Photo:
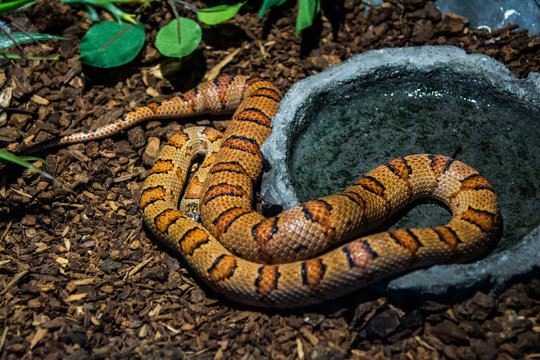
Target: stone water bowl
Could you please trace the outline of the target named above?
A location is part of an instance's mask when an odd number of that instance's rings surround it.
[[[531,73],[527,79],[518,79],[501,64],[488,56],[467,54],[459,48],[447,46],[426,46],[369,51],[295,84],[285,96],[273,121],[272,134],[263,145],[262,151],[269,168],[262,178],[262,196],[264,205],[286,209],[305,201],[340,192],[370,170],[394,158],[417,153],[433,153],[451,156],[457,152],[457,158],[474,167],[492,183],[498,196],[504,221],[504,232],[497,248],[489,257],[474,263],[462,265],[443,265],[417,271],[374,285],[371,289],[406,298],[448,298],[466,296],[480,289],[495,296],[512,282],[539,272],[540,260],[540,74]],[[439,226],[447,223],[451,216],[446,210],[435,204],[426,203],[414,208],[390,228]]]

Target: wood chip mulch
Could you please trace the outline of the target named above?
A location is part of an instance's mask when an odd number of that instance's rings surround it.
[[[187,123],[209,124],[223,130],[227,119],[201,119],[173,122],[148,122],[109,139],[55,149],[44,154],[54,175],[74,189],[76,196],[30,171],[11,166],[0,169],[0,359],[94,359],[98,358],[235,359],[540,359],[540,278],[530,278],[517,283],[496,298],[481,292],[459,303],[421,302],[412,306],[360,291],[349,297],[318,306],[290,311],[276,311],[248,308],[228,301],[204,286],[175,255],[159,244],[143,227],[137,204],[143,180],[162,142]],[[294,82],[369,49],[430,44],[459,46],[470,53],[485,53],[506,65],[516,76],[525,77],[531,72],[540,72],[540,37],[510,24],[490,33],[472,28],[467,19],[453,14],[441,14],[431,1],[414,0],[385,2],[381,8],[371,9],[360,0],[324,1],[321,18],[299,38],[294,35],[296,10],[292,1],[258,20],[257,2],[223,25],[203,28],[204,41],[194,55],[181,62],[161,57],[152,44],[158,30],[172,18],[164,2],[153,3],[150,8],[128,5],[129,11],[141,13],[148,41],[136,61],[115,70],[96,70],[78,63],[78,44],[91,24],[82,9],[46,0],[13,15],[9,19],[30,32],[50,33],[67,37],[72,41],[25,45],[28,55],[61,55],[58,61],[10,61],[0,68],[0,92],[10,86],[13,98],[0,119],[0,146],[15,151],[22,143],[42,141],[55,135],[93,128],[111,121],[129,110],[191,87],[232,52],[238,52],[218,73],[258,75],[270,80],[286,91]]]

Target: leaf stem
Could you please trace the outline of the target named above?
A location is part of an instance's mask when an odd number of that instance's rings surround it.
[[[178,44],[182,43],[181,42],[180,27],[180,17],[178,12],[175,6],[174,1],[176,1],[182,3],[184,3],[178,0],[168,0],[170,6],[177,21],[177,34]],[[186,4],[182,4],[185,6],[188,8],[189,8]]]
[[[116,34],[113,38],[112,38],[106,43],[99,48],[99,50],[103,50],[104,49],[126,32],[129,28],[133,26],[133,24],[127,24],[127,26]]]
[[[185,7],[185,8],[194,12],[196,13],[201,10],[200,9],[184,1],[180,0],[170,0],[176,2],[180,4]],[[174,13],[174,10],[173,11]]]

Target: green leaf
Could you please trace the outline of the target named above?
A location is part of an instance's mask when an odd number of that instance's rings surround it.
[[[298,0],[298,4],[299,8],[297,17],[296,24],[295,34],[297,35],[304,29],[311,26],[313,22],[314,17],[320,10],[320,0]]]
[[[232,5],[220,5],[213,7],[204,9],[197,12],[197,17],[199,21],[208,25],[214,25],[220,23],[229,19],[233,17],[237,14],[239,10],[246,2],[242,2]]]
[[[69,40],[69,39],[57,36],[45,34],[34,33],[30,33],[29,36],[23,33],[11,33],[10,35],[20,44],[28,43],[35,40]],[[3,34],[4,35],[0,35],[0,52],[11,48],[15,46],[13,42],[7,35]]]
[[[135,18],[135,14],[129,14],[123,11],[111,3],[107,4],[102,6],[102,7],[112,14],[118,22],[125,21],[134,24],[136,24]]]
[[[119,23],[115,21],[108,21],[93,25],[86,33],[80,45],[80,61],[89,65],[100,68],[109,68],[123,65],[129,62],[135,58],[141,50],[144,43],[145,35],[143,27],[141,23],[133,24]]]
[[[85,5],[85,6],[89,20],[93,22],[95,22],[99,21],[99,16],[95,8],[89,5]]]
[[[14,1],[0,4],[0,16],[3,16],[15,11],[16,11],[26,6],[28,6],[38,1],[39,0],[18,0]]]
[[[287,0],[264,0],[262,5],[260,9],[258,15],[260,19],[270,8],[279,6],[283,4]]]
[[[31,161],[39,161],[43,163],[47,169],[47,171],[50,171],[47,162],[43,159],[37,157],[27,156],[18,156],[4,150],[0,150],[0,163],[13,163],[27,168],[40,174],[40,175],[53,181],[66,190],[75,195],[77,195],[76,193],[62,182],[47,172],[40,169],[28,162]]]
[[[41,161],[48,169],[48,166],[45,160],[40,158],[27,156],[21,157],[2,150],[0,150],[0,162],[6,163],[10,162],[30,169],[37,172],[41,175],[56,182],[61,183],[48,173],[33,166],[29,161]]]
[[[98,16],[96,11],[93,7],[99,7],[104,9],[114,16],[117,21],[119,22],[123,21],[128,22],[135,24],[135,15],[127,13],[117,7],[114,3],[120,3],[139,2],[148,3],[154,0],[60,0],[61,3],[68,4],[84,4],[87,10],[89,19],[92,21],[98,21]]]
[[[59,56],[60,55],[57,55],[49,57],[29,56],[19,54],[1,53],[0,54],[0,58],[17,59],[36,60],[58,60]]]
[[[163,55],[171,57],[183,57],[188,55],[196,49],[202,38],[202,32],[200,26],[194,21],[180,16],[179,23],[177,19],[172,20],[169,24],[160,29],[157,35],[155,43],[156,47]],[[177,33],[179,28],[180,34]]]

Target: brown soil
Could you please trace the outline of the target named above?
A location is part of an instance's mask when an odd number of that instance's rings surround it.
[[[27,170],[11,167],[0,169],[0,359],[34,358],[47,359],[67,358],[312,359],[531,359],[540,357],[540,279],[534,278],[516,284],[496,298],[479,292],[465,301],[447,304],[428,301],[409,306],[361,291],[344,299],[314,307],[292,311],[272,311],[249,308],[230,302],[207,288],[184,267],[183,261],[159,244],[143,227],[137,208],[141,184],[159,145],[187,122],[149,122],[106,140],[56,149],[44,154],[53,174],[76,191],[76,196]],[[11,61],[0,70],[1,85],[13,87],[13,97],[4,123],[0,124],[0,145],[15,151],[21,143],[42,141],[54,135],[93,128],[111,121],[131,109],[193,86],[232,51],[240,50],[220,73],[258,75],[271,80],[285,92],[293,83],[359,53],[377,48],[434,44],[456,45],[471,53],[484,53],[505,64],[519,78],[540,70],[540,38],[511,25],[488,34],[470,27],[467,19],[451,14],[442,15],[431,2],[416,0],[386,2],[380,9],[370,10],[359,0],[326,1],[320,19],[300,37],[294,36],[295,8],[284,6],[258,20],[258,2],[224,25],[204,28],[204,42],[193,56],[180,63],[160,56],[152,44],[158,29],[172,17],[164,2],[152,4],[151,8],[130,7],[132,12],[141,12],[148,40],[140,56],[127,66],[111,70],[96,70],[78,63],[78,44],[91,24],[81,9],[49,1],[37,3],[10,18],[27,30],[62,35],[73,40],[24,46],[29,55],[60,54],[59,61]],[[197,124],[210,124],[222,130],[227,125],[223,119],[197,119]],[[159,64],[167,79],[153,76]]]

